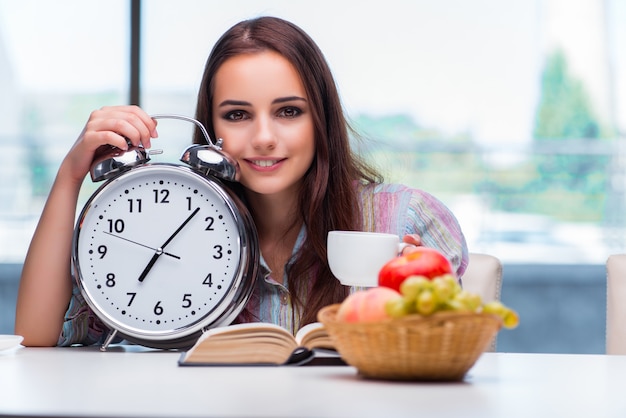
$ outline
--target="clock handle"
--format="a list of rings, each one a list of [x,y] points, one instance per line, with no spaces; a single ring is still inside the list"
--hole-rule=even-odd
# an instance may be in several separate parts
[[[221,150],[222,139],[218,139],[214,144],[211,139],[206,129],[202,123],[197,120],[193,118],[182,115],[174,114],[154,114],[149,116],[154,119],[174,119],[186,121],[190,122],[196,125],[200,130],[210,146],[217,149],[217,150]]]
[[[239,181],[239,167],[238,162],[221,150],[222,139],[218,139],[214,144],[205,128],[198,120],[190,117],[174,114],[156,114],[150,116],[154,119],[160,119],[164,118],[175,119],[191,122],[199,128],[207,141],[208,145],[192,145],[186,148],[181,156],[180,160],[205,176],[213,176],[221,178],[228,181]]]

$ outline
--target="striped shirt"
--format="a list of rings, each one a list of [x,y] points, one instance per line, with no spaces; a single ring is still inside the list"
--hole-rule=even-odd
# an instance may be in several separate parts
[[[376,184],[359,187],[360,204],[363,215],[363,231],[392,233],[402,237],[408,234],[418,234],[421,238],[424,246],[437,248],[448,257],[460,278],[467,267],[468,253],[466,243],[457,219],[443,203],[429,193],[397,184]],[[293,323],[292,316],[293,309],[287,287],[273,278],[265,262],[261,256],[261,275],[256,282],[255,288],[246,306],[246,321],[253,317],[255,321],[273,323],[277,324],[291,331],[299,329],[299,323]],[[58,345],[65,346],[76,344],[88,345],[102,342],[108,330],[88,307],[75,283],[73,292]],[[294,254],[300,248],[305,237],[304,227],[300,232],[293,250]],[[242,321],[244,316],[240,316],[237,320]]]

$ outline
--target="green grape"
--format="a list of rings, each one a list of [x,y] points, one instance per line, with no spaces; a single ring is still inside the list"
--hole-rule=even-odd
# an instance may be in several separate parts
[[[399,297],[390,300],[386,302],[385,306],[385,310],[388,315],[393,318],[397,318],[405,316],[410,313],[406,302],[404,298]]]
[[[426,289],[428,289],[432,286],[431,281],[427,278],[423,276],[416,276],[408,276],[401,284],[399,289],[401,294],[408,299],[415,300],[420,292]]]
[[[453,311],[458,312],[465,312],[468,310],[464,303],[460,300],[456,299],[452,299],[442,304],[442,309],[445,310]]]
[[[404,303],[406,309],[409,314],[415,314],[417,311],[416,303],[416,299],[411,299],[404,297],[403,298]]]
[[[423,290],[418,296],[415,304],[417,313],[424,315],[429,315],[434,312],[437,305],[435,297],[432,291],[428,290]]]
[[[458,281],[457,277],[452,274],[448,274],[440,276],[442,280],[446,282],[450,287],[452,291],[452,296],[453,296],[461,292],[462,289]]]
[[[472,311],[478,311],[482,304],[482,299],[480,295],[467,292],[465,293],[469,294],[467,296],[467,300],[468,308]]]
[[[473,312],[477,311],[480,307],[482,302],[480,296],[469,292],[464,290],[456,294],[453,299],[455,303],[460,305],[463,307],[456,310]]]
[[[487,303],[483,306],[483,312],[493,314],[499,316],[502,320],[502,324],[506,328],[515,328],[519,323],[519,315],[513,309],[507,308],[501,301],[494,300],[494,301]]]
[[[434,279],[433,278],[432,283],[433,291],[438,302],[442,304],[447,302],[452,299],[454,292],[453,286],[451,286],[451,283],[441,277],[438,277]]]
[[[507,308],[505,310],[505,314],[503,318],[503,324],[505,328],[511,329],[517,327],[519,323],[519,318],[518,314],[514,310]]]
[[[517,327],[519,323],[519,317],[517,312],[507,307],[499,301],[493,301],[484,305],[482,311],[486,313],[494,314],[498,316],[502,319],[504,327],[509,329]]]
[[[505,312],[506,308],[500,301],[492,301],[483,305],[482,310],[482,312],[487,313],[493,314],[497,315],[501,317],[504,317]]]

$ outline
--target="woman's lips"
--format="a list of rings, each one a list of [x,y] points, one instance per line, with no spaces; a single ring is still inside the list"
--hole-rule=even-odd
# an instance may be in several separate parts
[[[286,159],[244,159],[249,166],[256,170],[263,171],[270,171],[276,169]]]

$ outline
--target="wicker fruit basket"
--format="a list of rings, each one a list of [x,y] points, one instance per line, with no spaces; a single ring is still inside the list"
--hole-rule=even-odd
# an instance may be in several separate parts
[[[468,371],[486,349],[503,324],[501,319],[491,314],[448,312],[439,312],[427,317],[415,315],[375,322],[347,323],[335,319],[339,303],[321,308],[318,314],[318,320],[323,323],[334,342],[339,353],[348,364],[356,367],[361,375],[367,378],[394,380],[433,381],[455,381],[462,380]]]

